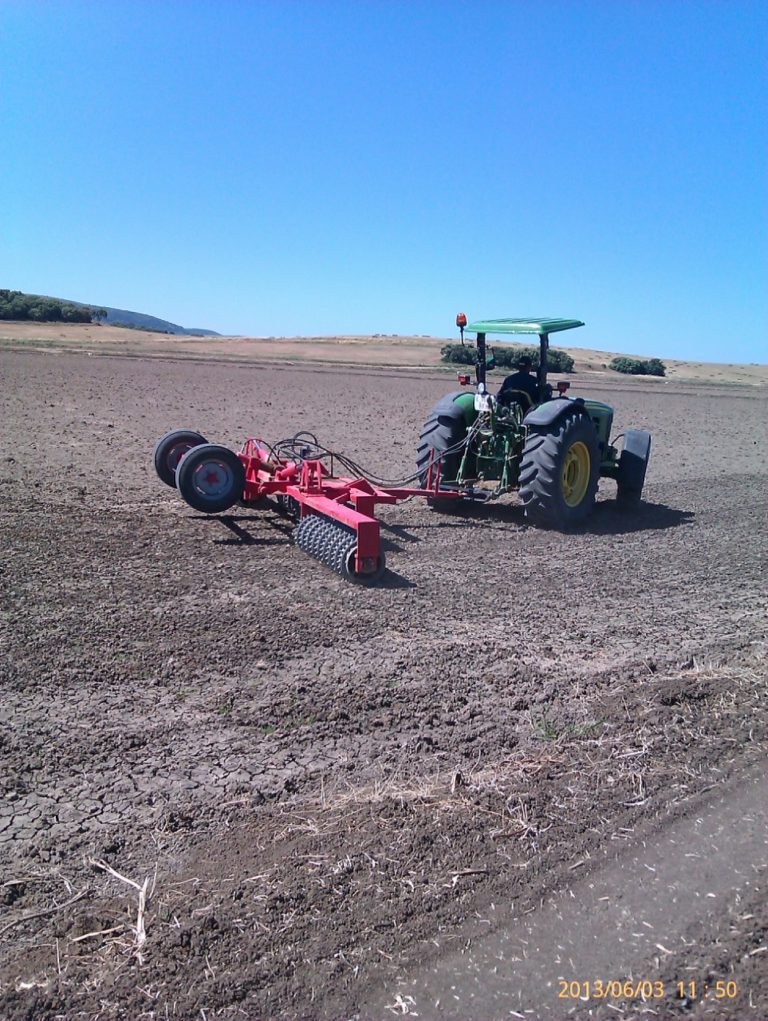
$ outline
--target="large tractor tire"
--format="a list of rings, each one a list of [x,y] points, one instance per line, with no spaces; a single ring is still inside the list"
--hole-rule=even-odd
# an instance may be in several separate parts
[[[619,458],[617,478],[617,506],[623,510],[632,510],[640,504],[651,448],[651,435],[645,430],[631,429],[625,432],[623,449]]]
[[[154,463],[157,475],[166,485],[176,488],[176,469],[182,457],[192,448],[207,443],[207,439],[199,433],[191,430],[175,430],[164,435],[157,443],[154,454]]]
[[[593,509],[599,478],[599,451],[597,434],[593,424],[587,415],[577,411],[568,411],[547,426],[531,426],[522,454],[519,481],[519,493],[527,518],[537,526],[565,530],[581,524]]]
[[[417,466],[421,487],[427,484],[430,461],[437,466],[437,458],[445,451],[452,448],[458,448],[441,460],[440,465],[441,483],[454,480],[458,472],[463,454],[463,449],[459,446],[468,433],[463,407],[455,402],[455,398],[465,393],[464,390],[445,395],[432,409],[422,429],[417,450]]]
[[[217,513],[227,510],[242,499],[245,483],[245,470],[242,462],[236,453],[225,447],[215,444],[205,444],[196,447],[185,454],[179,463],[176,474],[177,487],[184,500],[193,508],[205,513]]]

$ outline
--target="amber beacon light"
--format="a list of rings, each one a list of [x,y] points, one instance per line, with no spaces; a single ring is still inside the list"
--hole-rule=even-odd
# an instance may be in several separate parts
[[[463,312],[459,312],[456,316],[456,326],[460,329],[461,339],[462,344],[464,343],[463,338],[464,330],[467,325],[467,315]]]

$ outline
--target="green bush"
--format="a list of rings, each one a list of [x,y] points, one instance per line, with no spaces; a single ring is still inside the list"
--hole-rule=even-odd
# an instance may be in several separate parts
[[[539,367],[539,349],[532,347],[521,348],[517,347],[488,345],[489,351],[492,346],[497,368],[517,369],[520,358],[526,356],[531,358],[534,371]],[[451,343],[441,347],[441,360],[445,362],[469,365],[475,365],[476,349],[474,344],[463,345],[455,343]],[[574,361],[572,357],[564,352],[554,349],[548,349],[548,371],[569,373],[574,371]]]
[[[624,374],[649,375],[661,377],[665,376],[666,371],[666,367],[658,358],[644,359],[640,359],[627,356],[620,356],[613,359],[609,364],[609,368],[613,370]]]
[[[657,358],[647,359],[646,365],[648,374],[656,376],[664,377],[666,372],[666,367],[662,361]]]
[[[475,350],[474,346],[465,346],[459,343],[451,343],[444,345],[441,349],[441,360],[444,362],[471,365],[475,365]]]

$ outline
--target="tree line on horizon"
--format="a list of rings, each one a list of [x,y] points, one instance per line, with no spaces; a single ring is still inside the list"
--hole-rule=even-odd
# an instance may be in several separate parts
[[[534,370],[538,369],[539,363],[540,351],[538,347],[522,347],[494,346],[493,351],[496,366],[502,368],[517,368],[519,360],[525,356],[531,359]],[[448,343],[441,348],[441,360],[445,362],[470,365],[474,365],[476,360],[476,350],[474,345],[463,345],[459,343]],[[547,356],[548,370],[555,372],[571,373],[574,369],[574,359],[566,353],[550,347]]]
[[[642,359],[628,356],[618,356],[613,358],[607,367],[614,371],[625,374],[648,375],[665,377],[666,367],[659,358]],[[492,348],[496,367],[505,368],[515,368],[522,357],[530,357],[534,371],[538,369],[540,352],[538,347],[513,347],[500,346]],[[441,360],[445,362],[468,365],[474,365],[476,361],[476,351],[474,346],[457,343],[448,343],[441,348]],[[553,372],[572,373],[574,369],[574,359],[565,352],[550,347],[547,354],[548,369]]]
[[[59,299],[36,295],[8,289],[0,289],[0,320],[89,323],[107,317],[106,309],[76,304]]]

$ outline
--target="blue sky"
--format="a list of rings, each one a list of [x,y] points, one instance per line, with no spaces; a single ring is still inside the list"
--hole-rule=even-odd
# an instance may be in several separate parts
[[[475,318],[542,315],[582,318],[588,327],[571,338],[585,346],[714,361],[767,361],[766,34],[768,7],[762,0],[525,0],[460,2],[291,0],[122,0],[0,0],[0,285],[147,312],[186,325],[256,335],[391,333],[451,335],[456,310]]]

